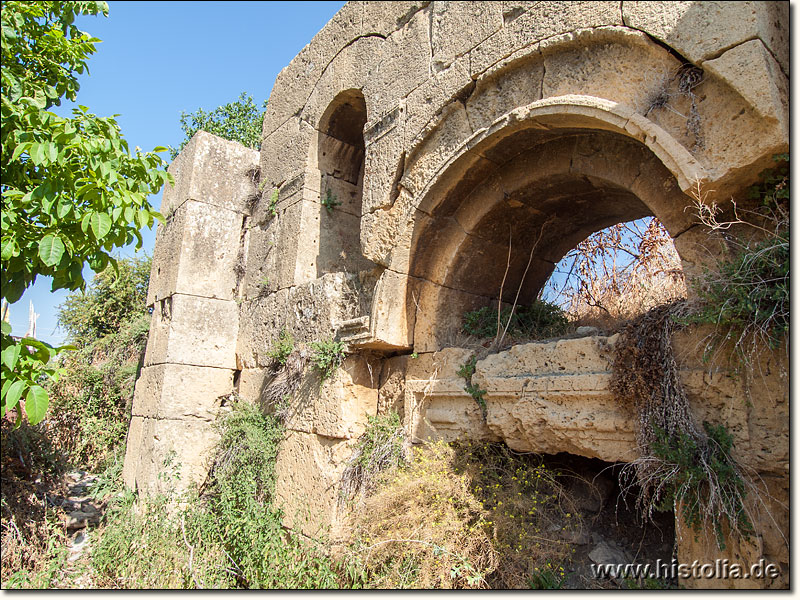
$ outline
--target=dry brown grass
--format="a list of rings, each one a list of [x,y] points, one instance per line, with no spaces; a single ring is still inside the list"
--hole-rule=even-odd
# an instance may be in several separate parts
[[[557,292],[555,302],[564,306],[569,318],[577,325],[591,325],[610,331],[618,328],[622,323],[643,313],[656,306],[686,297],[687,290],[680,259],[669,234],[656,218],[614,225],[589,236],[562,260],[568,272],[566,280]]]
[[[369,573],[370,585],[381,588],[527,588],[535,569],[559,570],[571,554],[567,533],[582,529],[581,518],[569,501],[552,473],[533,455],[516,455],[500,444],[467,444],[453,446],[438,442],[417,447],[410,465],[387,472],[375,492],[367,498],[356,520],[352,550]]]

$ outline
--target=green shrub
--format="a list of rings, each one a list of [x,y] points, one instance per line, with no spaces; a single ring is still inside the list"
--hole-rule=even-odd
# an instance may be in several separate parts
[[[565,314],[558,306],[542,300],[537,300],[530,305],[517,306],[513,313],[510,306],[503,308],[500,313],[500,332],[502,332],[508,323],[508,333],[515,337],[523,337],[537,339],[553,337],[565,334],[569,329],[569,323]],[[465,313],[462,328],[463,333],[481,338],[494,337],[498,332],[498,313],[496,307],[484,307],[479,309]]]
[[[130,416],[134,388],[149,330],[150,318],[145,302],[151,258],[146,257],[118,260],[118,271],[110,267],[96,276],[85,293],[72,293],[60,307],[59,322],[79,349],[63,357],[63,374],[49,389],[52,407],[45,424],[48,434],[72,464],[94,470],[103,469],[107,461],[113,460],[117,450],[124,442]]]
[[[92,554],[93,565],[101,585],[131,588],[333,588],[341,585],[337,575],[339,566],[327,556],[316,542],[306,540],[282,527],[283,513],[273,505],[276,454],[283,430],[278,420],[246,402],[236,402],[219,427],[220,439],[205,493],[201,496],[192,491],[179,495],[169,491],[149,498],[135,498],[130,492],[118,499]],[[171,479],[167,470],[165,480]]]
[[[283,328],[280,333],[278,340],[274,341],[272,348],[267,354],[280,365],[285,366],[288,357],[294,349],[294,339],[290,332]]]
[[[739,333],[737,350],[741,356],[744,336],[754,334],[757,341],[766,341],[770,347],[777,347],[789,332],[790,292],[789,261],[790,251],[789,214],[789,175],[788,154],[774,156],[779,165],[761,173],[761,182],[749,189],[749,197],[760,205],[754,210],[734,209],[734,221],[719,222],[716,216],[720,209],[716,207],[701,209],[700,220],[714,230],[727,231],[733,224],[757,232],[757,241],[746,241],[738,237],[730,240],[735,250],[730,257],[719,262],[715,270],[709,270],[693,285],[701,302],[699,306],[685,321],[692,323],[706,323],[721,326],[729,331],[724,337],[732,337],[731,332]],[[747,217],[746,223],[740,213]]]
[[[345,346],[343,342],[332,340],[326,340],[324,341],[312,342],[311,345],[313,352],[311,359],[313,365],[319,373],[323,382],[334,374],[345,358]]]
[[[698,534],[702,533],[710,519],[720,549],[725,549],[724,525],[728,525],[746,538],[753,534],[753,527],[743,504],[748,490],[731,456],[733,440],[724,425],[714,425],[704,421],[703,425],[709,443],[701,445],[685,433],[670,436],[662,429],[654,427],[657,438],[653,445],[653,454],[668,466],[669,475],[662,480],[664,492],[659,503],[659,510],[670,510],[680,505],[684,520]],[[714,511],[707,510],[711,492],[719,499]]]
[[[342,497],[347,498],[353,498],[357,493],[367,494],[371,491],[379,474],[403,463],[404,458],[403,446],[404,434],[399,415],[395,412],[390,412],[383,415],[367,416],[368,422],[364,432],[360,437],[355,449],[342,474]]]

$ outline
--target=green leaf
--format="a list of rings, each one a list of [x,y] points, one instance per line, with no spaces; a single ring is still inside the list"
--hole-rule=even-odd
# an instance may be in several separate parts
[[[110,230],[112,224],[111,219],[108,214],[96,212],[91,215],[90,222],[91,229],[94,235],[95,239],[100,240],[106,236]]]
[[[39,243],[38,250],[39,257],[46,266],[53,267],[59,263],[63,255],[65,248],[63,241],[56,235],[49,234],[42,239]]]
[[[25,410],[28,420],[31,425],[35,425],[42,421],[46,413],[49,401],[47,392],[40,385],[34,385],[29,390],[26,397]]]
[[[17,363],[20,356],[22,345],[19,343],[15,343],[10,345],[2,351],[2,363],[4,364],[13,371]]]
[[[9,335],[10,335],[12,331],[12,327],[9,322],[3,321],[2,321],[2,334]]]
[[[2,241],[2,250],[1,252],[2,260],[9,260],[13,257],[16,250],[17,250],[16,245],[14,239],[9,237]]]
[[[16,405],[27,387],[27,383],[23,380],[17,380],[10,385],[5,395],[5,402],[3,405],[3,412],[13,409]]]

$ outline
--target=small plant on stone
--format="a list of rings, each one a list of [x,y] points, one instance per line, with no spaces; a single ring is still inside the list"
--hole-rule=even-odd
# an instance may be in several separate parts
[[[465,379],[466,382],[465,391],[470,394],[481,409],[482,415],[484,420],[486,419],[487,407],[484,397],[486,390],[481,389],[472,383],[472,377],[476,371],[477,356],[473,356],[457,371],[457,375]]]
[[[270,217],[275,217],[278,213],[277,207],[279,192],[277,188],[271,194],[269,203],[267,207],[267,211]]]
[[[342,201],[338,201],[337,197],[330,188],[327,188],[325,196],[321,200],[321,204],[330,212],[332,213],[335,207],[341,205]]]
[[[273,342],[272,349],[268,352],[268,356],[274,360],[278,364],[282,367],[286,365],[287,359],[294,349],[294,339],[291,333],[286,328],[282,328],[279,335],[278,339]]]
[[[312,364],[320,374],[322,382],[332,377],[336,370],[343,361],[345,357],[345,346],[343,342],[330,339],[322,341],[312,342],[311,345],[313,352],[311,359]]]
[[[395,412],[391,412],[381,415],[367,417],[367,427],[359,439],[355,449],[342,474],[342,499],[353,499],[357,494],[368,495],[372,490],[379,474],[391,468],[399,466],[404,463],[403,450],[404,429],[401,425],[399,415]]]

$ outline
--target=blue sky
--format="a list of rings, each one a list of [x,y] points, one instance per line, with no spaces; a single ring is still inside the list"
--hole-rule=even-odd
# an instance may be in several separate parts
[[[88,63],[90,74],[82,78],[78,101],[100,116],[119,114],[118,121],[130,146],[150,150],[157,146],[178,145],[184,137],[179,125],[180,112],[192,112],[200,107],[208,110],[237,99],[241,92],[249,92],[259,105],[268,97],[276,76],[342,6],[344,2],[174,2],[111,1],[108,17],[85,17],[78,21],[79,27],[102,40]],[[29,299],[38,314],[37,337],[55,344],[62,342],[63,332],[57,329],[57,308],[69,293],[65,291],[50,293],[51,279],[40,277],[11,308],[11,322],[15,336],[24,334],[28,324]],[[143,231],[146,252],[152,254],[155,231]],[[161,198],[160,194],[149,199],[154,206],[160,206]],[[70,106],[64,105],[57,112],[68,115]],[[120,251],[122,255],[133,255],[133,248]]]

